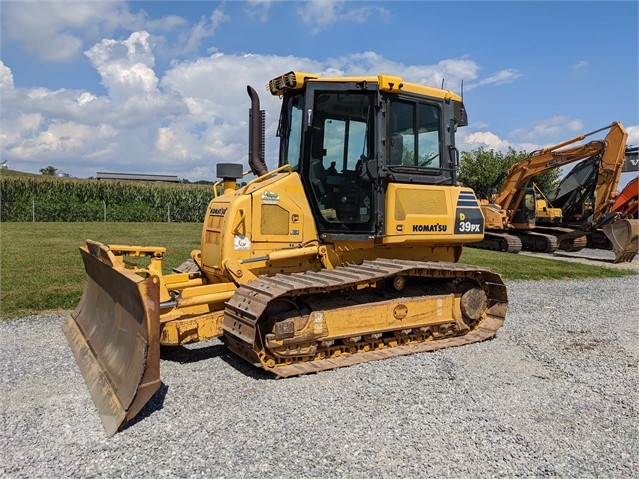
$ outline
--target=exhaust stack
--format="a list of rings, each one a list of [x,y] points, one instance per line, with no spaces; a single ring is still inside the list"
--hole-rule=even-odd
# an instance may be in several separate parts
[[[258,94],[251,86],[247,86],[247,90],[251,100],[251,107],[249,115],[249,151],[248,155],[250,168],[253,174],[257,176],[262,176],[268,172],[265,161],[265,114],[264,110],[260,110],[260,104]]]

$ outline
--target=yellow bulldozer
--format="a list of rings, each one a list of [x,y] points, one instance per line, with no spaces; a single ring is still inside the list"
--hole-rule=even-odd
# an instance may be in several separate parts
[[[484,220],[479,203],[471,189],[456,185],[459,155],[455,145],[455,129],[468,123],[462,99],[452,92],[410,83],[391,75],[325,78],[303,72],[290,72],[269,81],[267,89],[282,100],[277,135],[280,139],[278,167],[268,171],[264,157],[264,115],[254,88],[247,87],[251,102],[249,117],[249,172],[239,164],[217,164],[218,180],[204,216],[200,248],[183,265],[170,274],[162,274],[163,247],[108,245],[89,240],[79,249],[87,272],[82,299],[63,327],[108,435],[114,434],[124,422],[133,418],[160,387],[160,345],[179,345],[219,337],[238,355],[278,377],[296,376],[376,360],[476,342],[493,337],[505,319],[508,292],[500,276],[486,269],[457,263],[464,244],[483,238]],[[245,185],[237,181],[252,173]]]

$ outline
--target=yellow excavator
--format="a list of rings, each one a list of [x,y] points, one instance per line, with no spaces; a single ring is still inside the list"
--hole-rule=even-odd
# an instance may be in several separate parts
[[[247,87],[251,102],[249,117],[249,167],[255,177],[240,187],[238,180],[249,174],[238,164],[217,164],[218,182],[205,213],[200,246],[183,265],[168,275],[162,272],[163,247],[107,245],[89,239],[80,249],[87,274],[82,299],[63,327],[108,435],[114,434],[124,422],[133,418],[160,387],[160,345],[178,345],[219,337],[239,356],[279,377],[295,376],[376,360],[476,342],[493,337],[505,319],[508,292],[500,276],[486,269],[457,263],[465,243],[482,239],[485,221],[473,190],[456,184],[459,156],[455,143],[456,128],[468,124],[462,99],[452,92],[409,83],[396,76],[322,78],[313,74],[291,71],[268,82],[268,90],[283,99],[277,134],[280,139],[278,167],[268,172],[264,156],[264,118],[255,89]]]
[[[587,246],[587,237],[597,231],[602,231],[616,243],[623,235],[617,234],[622,230],[626,231],[628,227],[625,221],[616,221],[618,217],[610,214],[616,190],[625,160],[627,133],[621,122],[614,122],[608,126],[579,136],[533,153],[524,160],[512,166],[505,174],[506,178],[500,190],[491,199],[481,199],[482,210],[485,217],[485,236],[483,240],[469,246],[516,253],[522,249],[532,251],[553,252],[558,249],[577,250]],[[587,220],[578,226],[565,224],[563,209],[554,206],[535,186],[530,184],[533,177],[547,171],[586,159],[597,164],[597,178],[591,192],[592,210]],[[604,140],[594,140],[581,145],[570,146],[592,135],[608,130]],[[614,249],[621,251],[636,245],[636,238]],[[620,260],[626,261],[629,255],[618,253]]]
[[[541,215],[538,210],[537,226],[543,232],[553,233],[559,227],[559,232],[568,231],[559,235],[560,247],[571,248],[570,239],[586,234],[588,248],[615,250],[615,262],[630,262],[636,256],[638,248],[639,224],[636,217],[636,180],[630,183],[617,195],[616,190],[623,172],[627,171],[635,148],[625,147],[625,161],[605,164],[600,155],[594,156],[580,162],[563,178],[557,188],[548,193],[548,198],[544,198],[544,211]],[[552,219],[552,211],[560,211],[558,217]],[[546,203],[553,206],[545,208]]]

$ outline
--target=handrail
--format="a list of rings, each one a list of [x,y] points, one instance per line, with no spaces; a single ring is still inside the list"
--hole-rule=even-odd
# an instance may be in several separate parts
[[[250,185],[264,181],[272,176],[281,172],[288,169],[289,174],[293,172],[293,168],[290,164],[286,164],[278,168],[256,178],[247,183],[243,188],[242,194],[244,194],[246,190]],[[216,182],[212,186],[214,198],[218,198],[217,187],[225,180],[220,180]],[[247,171],[242,174],[245,176],[250,173],[250,171]]]
[[[278,168],[256,178],[247,183],[244,187],[242,194],[244,194],[249,187],[255,183],[262,182],[274,175],[284,171],[284,170],[288,170],[289,175],[294,171],[290,164],[286,164]]]

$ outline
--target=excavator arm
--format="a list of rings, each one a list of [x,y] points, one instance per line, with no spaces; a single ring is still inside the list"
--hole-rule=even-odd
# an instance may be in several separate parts
[[[606,214],[610,212],[614,203],[618,185],[621,175],[625,160],[625,156],[626,144],[628,135],[624,128],[618,123],[613,123],[610,131],[604,140],[605,144],[605,148],[600,160],[598,169],[597,182],[594,197],[594,206],[593,219],[597,220]]]
[[[548,147],[533,153],[526,159],[512,166],[508,171],[503,186],[495,196],[492,203],[509,212],[510,217],[517,210],[518,204],[522,197],[521,193],[522,189],[531,178],[547,171],[593,156],[603,154],[606,158],[606,171],[615,171],[623,165],[623,154],[627,133],[621,124],[614,121],[609,127],[605,127],[586,134],[580,135],[564,142]],[[595,140],[583,145],[564,148],[592,135],[610,128],[610,131],[604,140]],[[619,150],[621,155],[621,160],[619,163]],[[616,186],[616,182],[612,192]]]
[[[626,261],[633,256],[636,249],[637,226],[635,221],[618,221],[620,215],[613,211],[616,190],[626,159],[626,143],[628,135],[621,122],[613,122],[608,126],[532,153],[528,158],[512,166],[506,173],[503,185],[492,201],[482,200],[482,210],[486,219],[486,239],[476,247],[516,252],[518,248],[505,245],[504,240],[516,236],[521,240],[523,249],[550,252],[558,248],[573,250],[586,246],[586,236],[601,230],[613,245],[618,259]],[[532,196],[526,186],[533,177],[547,171],[586,159],[591,159],[593,183],[586,197],[592,206],[587,222],[575,228],[574,224],[566,228],[557,225],[565,222],[566,209],[563,205],[559,216],[552,214],[545,218],[539,216],[539,211],[554,212],[558,208],[550,208],[545,199],[539,201],[534,210],[527,203]],[[594,140],[582,145],[573,145],[592,135],[608,129],[604,140]],[[543,226],[552,215],[552,226]]]

